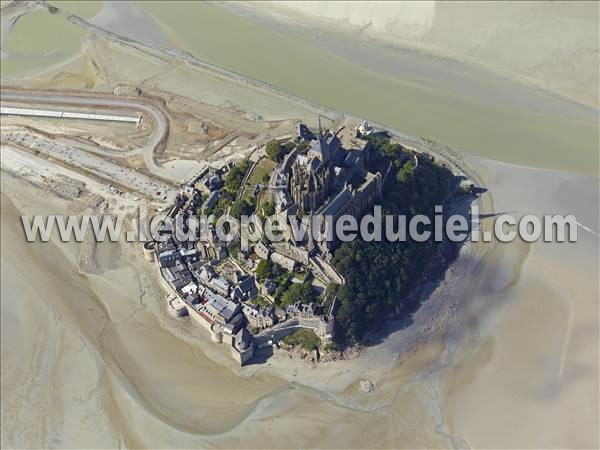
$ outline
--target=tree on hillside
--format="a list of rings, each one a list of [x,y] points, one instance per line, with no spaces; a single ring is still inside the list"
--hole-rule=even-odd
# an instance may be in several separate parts
[[[254,205],[250,203],[245,199],[241,199],[235,201],[231,206],[230,213],[232,217],[239,219],[243,215],[250,216],[254,211]]]
[[[337,289],[336,327],[339,331],[338,338],[349,343],[362,342],[368,331],[373,329],[383,319],[404,316],[413,312],[419,304],[409,302],[409,293],[424,278],[424,269],[434,256],[439,244],[433,241],[416,242],[409,239],[405,242],[391,242],[386,240],[377,242],[366,242],[360,239],[344,243],[334,252],[332,263],[345,278],[346,283]],[[424,214],[433,219],[435,205],[443,204],[450,194],[452,175],[448,169],[437,165],[426,155],[417,154],[418,168],[414,161],[414,153],[397,144],[390,143],[388,139],[370,138],[374,158],[391,166],[396,173],[386,186],[382,203],[386,210],[394,214],[406,214],[409,220],[411,215]],[[385,236],[385,223],[381,228]]]
[[[415,162],[413,158],[409,159],[398,171],[396,177],[398,182],[404,183],[412,179],[415,169]]]
[[[307,304],[315,301],[316,297],[312,286],[308,281],[303,283],[297,283],[291,285],[287,291],[283,294],[281,302],[283,306],[285,306],[299,302],[302,304]]]
[[[266,145],[265,151],[268,157],[272,160],[277,162],[281,162],[286,154],[285,149],[279,142],[275,140],[270,140]]]
[[[285,337],[283,341],[286,345],[293,346],[299,346],[303,349],[307,351],[311,351],[316,349],[320,346],[321,342],[319,337],[312,330],[308,329],[301,329]]]
[[[284,272],[283,274],[277,276],[277,283],[278,285],[274,294],[274,297],[277,303],[277,304],[281,304],[281,300],[283,296],[287,290],[292,284],[292,278],[293,278],[292,274],[288,272]]]
[[[265,279],[273,277],[273,269],[271,263],[267,260],[261,259],[257,266],[256,271],[256,275],[259,281],[263,282]]]
[[[251,164],[249,160],[245,160],[232,167],[226,176],[224,182],[224,186],[227,191],[234,194],[238,192],[242,184],[243,179]]]

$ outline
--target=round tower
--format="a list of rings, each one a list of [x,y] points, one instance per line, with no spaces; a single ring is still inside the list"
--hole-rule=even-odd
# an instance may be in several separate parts
[[[155,243],[152,241],[147,241],[149,242],[144,242],[143,247],[143,251],[145,259],[150,262],[154,262],[155,258]]]

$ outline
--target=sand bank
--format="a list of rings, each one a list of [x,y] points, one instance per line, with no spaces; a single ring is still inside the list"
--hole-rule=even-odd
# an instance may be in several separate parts
[[[407,49],[413,49],[483,67],[524,83],[552,91],[598,109],[598,7],[592,2],[451,2],[435,1],[413,2],[321,2],[299,1],[295,2],[252,2],[252,7],[279,20],[318,25],[323,29],[340,30],[353,36]],[[561,29],[561,36],[557,40],[556,29]]]
[[[53,213],[86,211],[89,205],[58,198],[2,172],[2,420],[2,447],[211,447],[432,448],[455,447],[598,447],[598,307],[598,180],[580,175],[521,167],[480,159],[470,160],[491,192],[484,197],[496,210],[538,214],[575,213],[583,226],[578,244],[492,244],[466,261],[473,265],[456,266],[415,317],[416,327],[400,328],[357,360],[310,368],[281,354],[264,365],[238,369],[225,352],[190,322],[169,317],[152,266],[141,258],[138,247],[126,243],[98,245],[97,262],[104,270],[100,276],[81,272],[78,264],[79,244],[27,244],[21,235],[19,212]],[[492,118],[493,106],[477,110],[460,101],[464,117],[448,122],[457,109],[456,96],[445,97],[435,88],[428,107],[437,107],[436,97],[455,105],[427,123],[417,114],[419,124],[425,123],[433,134],[439,126],[460,136],[474,129],[471,146],[497,145],[490,154],[501,156],[506,131],[492,131],[506,125],[520,153],[553,159],[554,166],[595,170],[590,161],[597,161],[597,124],[560,102],[541,107],[541,115],[509,108]],[[188,90],[190,99],[220,105],[227,103],[224,92],[245,110],[293,118],[315,114],[277,98],[265,97],[217,78],[202,77],[187,67],[172,68],[148,62],[129,48],[118,53],[97,42],[95,52],[109,51],[114,63],[105,65],[108,81],[127,82],[130,78],[153,87]],[[419,105],[419,98],[403,97],[420,86],[393,83],[408,105]],[[53,82],[86,84],[82,67],[71,65],[72,77]],[[390,115],[407,121],[420,109],[390,108]],[[380,109],[385,102],[358,102],[350,106],[369,116],[369,108]],[[589,161],[565,150],[568,143],[595,156]],[[359,389],[361,379],[372,379],[376,390],[368,395]],[[583,123],[592,131],[582,142],[574,125]],[[60,72],[26,80],[29,85],[43,84]],[[12,152],[1,164],[15,164],[19,158]],[[93,191],[102,196],[103,190],[95,185]]]
[[[100,276],[81,274],[77,268],[78,244],[26,244],[21,235],[17,211],[51,212],[67,208],[66,203],[3,174],[3,289],[2,300],[3,350],[3,446],[23,446],[118,445],[164,447],[383,447],[444,447],[453,445],[483,447],[596,446],[598,407],[593,401],[597,376],[597,287],[593,280],[599,266],[592,233],[581,233],[582,241],[574,245],[545,244],[493,246],[480,253],[480,270],[452,274],[416,316],[431,317],[431,310],[459,299],[457,313],[440,321],[436,333],[407,355],[416,328],[405,328],[391,334],[382,344],[368,349],[358,360],[321,365],[315,370],[279,355],[266,365],[236,369],[225,353],[191,323],[168,316],[151,266],[142,260],[136,249],[124,243],[110,248],[100,245],[98,262],[107,270]],[[597,199],[597,180],[559,172],[537,171],[477,159],[476,163],[493,192],[496,210],[574,212],[589,229],[599,229],[588,201]],[[80,420],[95,424],[75,435],[66,424],[48,431],[37,422],[23,419],[42,414],[54,424]],[[70,351],[87,364],[91,372],[88,377],[65,378]],[[359,390],[360,380],[367,378],[375,382],[375,392],[367,394]],[[27,358],[39,358],[44,344],[56,350],[32,367]],[[540,433],[538,428],[552,422],[552,433]],[[63,382],[44,383],[52,373]],[[21,349],[5,344],[18,341],[27,343]],[[33,305],[41,305],[41,313],[32,314]],[[63,404],[49,412],[47,405]],[[35,332],[40,340],[25,338]],[[548,193],[560,194],[555,201]]]

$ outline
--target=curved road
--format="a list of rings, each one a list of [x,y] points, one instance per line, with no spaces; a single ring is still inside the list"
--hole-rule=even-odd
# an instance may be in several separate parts
[[[9,91],[2,89],[0,96],[0,100],[7,101],[25,103],[29,106],[33,104],[53,105],[57,107],[76,106],[119,108],[131,109],[145,113],[151,117],[154,123],[153,131],[145,144],[138,148],[131,150],[118,151],[100,146],[86,144],[65,138],[69,142],[92,152],[105,155],[109,154],[121,156],[131,156],[143,154],[146,166],[155,175],[168,177],[168,172],[154,162],[153,153],[157,146],[166,138],[168,130],[168,121],[164,113],[158,108],[143,101],[116,97],[112,98],[104,97],[47,93],[42,94],[20,91]]]

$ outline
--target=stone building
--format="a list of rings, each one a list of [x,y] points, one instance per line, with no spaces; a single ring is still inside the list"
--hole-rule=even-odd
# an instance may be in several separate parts
[[[257,242],[254,247],[254,252],[261,258],[267,260],[269,259],[271,251],[270,250],[265,244],[261,242]]]
[[[252,358],[254,350],[254,344],[252,336],[249,331],[245,328],[241,328],[233,337],[233,344],[231,348],[231,353],[233,358],[242,366],[250,359]]]
[[[287,306],[286,310],[285,310],[288,315],[292,317],[311,318],[315,318],[318,314],[317,309],[317,305],[313,302],[306,304],[302,304],[299,302],[295,303]]]
[[[293,165],[291,171],[290,192],[292,200],[298,207],[299,210],[306,214],[316,210],[327,198],[331,192],[332,186],[332,172],[330,167],[326,164],[317,156],[313,155],[311,156],[299,155]]]
[[[242,311],[250,327],[255,328],[262,330],[262,329],[272,327],[276,321],[275,316],[275,308],[271,306],[267,308],[257,307],[252,307],[244,303]]]
[[[310,141],[310,148],[303,150],[293,149],[279,166],[272,177],[269,187],[277,209],[303,215],[309,214],[319,220],[321,229],[315,231],[326,233],[327,217],[334,226],[338,218],[347,214],[359,219],[382,197],[383,177],[381,173],[373,173],[366,170],[367,164],[371,159],[369,142],[363,139],[358,131],[343,127],[336,132],[328,131],[324,133],[320,130],[316,138]],[[329,253],[336,245],[335,240],[320,242],[319,249],[324,253]],[[309,221],[309,236],[313,236],[312,221]],[[309,243],[293,243],[298,246],[313,245]],[[334,239],[336,233],[329,233]]]
[[[288,271],[291,272],[295,269],[296,265],[296,260],[289,258],[289,257],[278,252],[273,252],[271,255],[271,261],[276,264]]]

